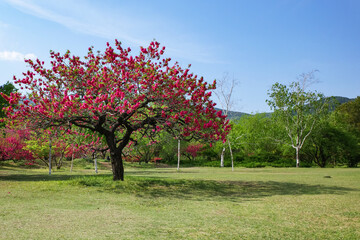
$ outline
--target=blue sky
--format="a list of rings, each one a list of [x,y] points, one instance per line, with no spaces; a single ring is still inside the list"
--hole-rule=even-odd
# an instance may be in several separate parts
[[[68,48],[73,54],[84,56],[89,46],[94,46],[96,50],[104,50],[107,42],[113,43],[115,38],[137,52],[140,46],[147,46],[154,38],[167,48],[166,55],[184,66],[192,64],[191,71],[205,78],[209,82],[215,79],[221,79],[226,72],[239,82],[234,91],[232,109],[249,113],[271,111],[266,103],[268,89],[276,82],[287,84],[296,80],[299,75],[315,69],[319,70],[316,75],[319,83],[312,85],[312,89],[323,93],[327,96],[342,96],[354,98],[359,95],[360,83],[360,1],[356,0],[208,0],[177,1],[153,0],[104,0],[100,1],[92,0],[0,0],[0,85],[12,80],[13,75],[19,76],[28,69],[22,58],[37,58],[48,61],[50,50],[65,52]]]

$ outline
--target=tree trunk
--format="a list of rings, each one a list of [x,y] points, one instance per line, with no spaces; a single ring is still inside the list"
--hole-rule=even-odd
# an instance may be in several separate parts
[[[62,153],[60,157],[59,162],[56,163],[57,168],[58,170],[61,169],[63,163],[64,153]]]
[[[322,147],[320,147],[320,156],[321,166],[319,167],[324,168],[325,168],[327,161],[327,157],[325,155],[324,151]]]
[[[298,169],[300,164],[299,153],[299,148],[298,147],[294,148],[296,149],[296,166]]]
[[[121,151],[110,151],[111,161],[112,166],[113,178],[114,181],[118,181],[119,180],[124,181],[124,169],[123,162],[121,154]]]
[[[93,156],[94,160],[95,171],[96,175],[98,173],[97,162],[97,157],[95,153]]]
[[[224,156],[226,148],[224,146],[223,149],[221,153],[221,159],[220,166],[223,167],[224,167]]]
[[[112,165],[113,179],[115,181],[120,181],[118,180],[124,181],[124,169],[122,157],[122,152],[125,147],[129,143],[131,134],[133,130],[128,130],[122,140],[119,144],[119,146],[115,146],[117,145],[116,143],[115,136],[113,133],[109,133],[105,135],[106,139],[110,152],[111,163]]]

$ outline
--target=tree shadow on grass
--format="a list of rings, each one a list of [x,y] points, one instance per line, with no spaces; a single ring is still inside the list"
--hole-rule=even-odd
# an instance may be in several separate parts
[[[247,200],[251,200],[278,195],[307,195],[330,194],[342,195],[352,191],[358,191],[357,189],[319,185],[312,185],[286,182],[264,181],[253,181],[249,182],[243,181],[224,181],[202,180],[178,180],[170,179],[148,178],[139,181],[134,181],[129,189],[120,185],[111,188],[112,192],[122,193],[128,190],[140,197],[149,198],[158,198],[160,197],[175,198],[187,200],[196,200],[233,201],[235,202]]]
[[[42,181],[64,181],[86,176],[91,176],[91,175],[71,174],[59,174],[53,173],[52,175],[44,174],[10,174],[2,175],[0,171],[0,181],[20,181],[18,182],[27,181],[33,182]],[[111,176],[108,174],[98,174],[98,176]]]
[[[93,187],[102,192],[109,192],[121,194],[124,193],[133,194],[142,198],[174,198],[188,200],[195,200],[232,201],[236,202],[256,199],[279,195],[314,195],[327,194],[340,195],[359,190],[351,188],[332,186],[303,184],[287,182],[265,181],[225,181],[182,179],[174,179],[166,177],[157,177],[128,176],[124,182],[119,181],[113,182],[111,174],[86,175],[76,174],[54,174],[50,176],[43,174],[0,174],[0,181],[65,181],[71,184],[80,186]]]
[[[132,175],[130,176],[135,176],[139,175],[144,176],[163,174],[177,174],[181,173],[182,174],[186,173],[193,174],[199,173],[201,171],[190,171],[182,170],[179,172],[175,170],[171,171],[172,170],[153,170],[149,171],[129,171],[128,174]]]

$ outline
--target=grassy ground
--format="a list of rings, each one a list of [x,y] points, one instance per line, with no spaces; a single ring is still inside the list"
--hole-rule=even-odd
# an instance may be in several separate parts
[[[90,169],[77,169],[71,174],[68,169],[56,171],[49,177],[45,169],[34,169],[28,170],[6,166],[2,166],[0,172],[0,239],[360,239],[360,169],[294,169],[290,168],[236,169],[232,173],[231,169],[207,168],[186,168],[178,172],[172,168],[126,168],[125,182],[112,182],[109,170],[101,169],[96,177]]]

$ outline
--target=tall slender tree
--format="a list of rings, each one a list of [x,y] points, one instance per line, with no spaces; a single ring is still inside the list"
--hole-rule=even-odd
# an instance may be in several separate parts
[[[231,110],[232,106],[232,98],[234,89],[237,83],[236,79],[234,77],[230,78],[229,74],[225,73],[223,77],[219,82],[217,91],[215,91],[218,101],[224,115],[227,116]],[[220,166],[224,168],[224,159],[226,148],[226,146],[224,142],[220,158]],[[227,137],[227,142],[229,149],[231,158],[232,168],[232,172],[234,169],[234,165],[232,149],[230,140]]]
[[[315,71],[311,71],[311,72],[300,75],[298,81],[292,83],[288,86],[278,83],[274,84],[268,94],[270,98],[266,100],[269,105],[274,111],[274,115],[285,128],[290,141],[289,144],[296,150],[296,167],[299,167],[300,161],[299,153],[305,142],[313,130],[320,116],[328,110],[327,103],[328,105],[328,99],[324,97],[324,95],[320,93],[309,91],[306,88],[315,81],[314,75]]]

